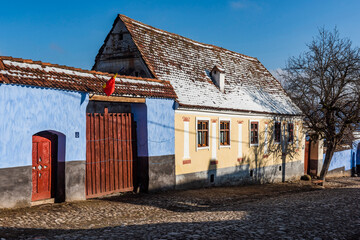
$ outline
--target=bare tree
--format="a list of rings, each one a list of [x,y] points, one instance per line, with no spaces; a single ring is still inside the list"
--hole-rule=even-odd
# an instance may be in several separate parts
[[[303,112],[305,116],[304,124],[309,130],[311,139],[325,139],[327,144],[325,159],[320,175],[320,179],[325,180],[332,157],[336,148],[344,138],[351,138],[351,134],[360,121],[360,48],[352,46],[352,42],[346,38],[340,38],[338,30],[329,31],[322,28],[317,36],[313,39],[311,43],[307,44],[308,50],[297,57],[291,57],[287,62],[283,76],[285,79],[284,87],[293,100]]]

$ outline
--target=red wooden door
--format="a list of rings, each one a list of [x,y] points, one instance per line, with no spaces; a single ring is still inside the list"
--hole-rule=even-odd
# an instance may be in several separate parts
[[[39,136],[33,136],[32,139],[32,181],[33,185],[32,194],[32,201],[47,199],[51,198],[51,142],[49,139]]]
[[[304,174],[308,174],[309,165],[310,149],[310,141],[308,140],[306,140],[305,145],[305,150],[304,165]]]

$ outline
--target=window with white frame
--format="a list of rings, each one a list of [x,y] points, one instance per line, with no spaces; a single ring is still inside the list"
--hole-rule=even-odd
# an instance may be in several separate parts
[[[230,144],[230,121],[220,121],[220,145],[223,146],[229,146]]]
[[[197,141],[198,147],[208,147],[209,145],[209,121],[207,120],[198,120],[197,123]]]
[[[258,145],[259,141],[259,132],[258,134],[259,128],[259,121],[250,121],[250,144],[253,145]]]

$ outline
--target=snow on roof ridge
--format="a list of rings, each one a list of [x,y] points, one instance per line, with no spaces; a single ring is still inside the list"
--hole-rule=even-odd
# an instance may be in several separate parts
[[[194,45],[209,49],[215,49],[221,51],[226,51],[229,53],[238,55],[238,56],[248,60],[254,61],[258,61],[257,57],[253,57],[233,51],[222,47],[210,44],[200,42],[180,35],[175,33],[169,32],[165,30],[160,29],[133,19],[122,14],[118,14],[118,16],[122,21],[126,22],[130,22],[139,26],[150,30],[161,34],[173,37],[175,37],[179,40],[185,41]]]
[[[14,63],[20,67],[22,65],[17,63],[22,63],[28,65],[36,65],[40,66],[37,68],[47,68],[45,67],[55,68],[82,73],[87,74],[89,78],[95,75],[103,75],[100,77],[111,77],[114,75],[113,73],[103,72],[92,70],[87,70],[79,68],[71,67],[70,66],[54,64],[37,60],[25,59],[20,58],[16,58],[9,56],[0,56],[0,62],[1,62],[6,65],[10,64],[15,65],[11,63]],[[164,83],[170,84],[170,81],[149,78],[145,78],[132,76],[121,75],[117,75],[116,79],[128,79],[146,81],[162,83],[166,82]],[[73,75],[77,75],[76,72],[75,74],[71,74]],[[35,68],[30,66],[29,66],[31,68]]]
[[[0,56],[0,83],[42,87],[56,89],[93,93],[103,95],[102,87],[103,83],[110,79],[110,77],[115,75],[106,73],[104,74],[95,74],[95,71],[80,71],[75,68],[59,68],[58,65],[47,63],[43,64],[42,62],[16,58]],[[169,81],[127,76],[117,76],[116,81],[114,96],[142,96],[160,98],[167,98],[176,99],[177,95],[174,91],[172,86]]]
[[[65,69],[75,71],[87,72],[91,72],[93,71],[79,68],[77,68],[64,65],[54,64],[46,62],[43,62],[39,60],[25,59],[12,57],[10,56],[0,56],[0,60],[6,60],[16,62],[18,62],[30,64],[36,64],[41,65],[48,66]],[[103,74],[102,72],[101,74]]]

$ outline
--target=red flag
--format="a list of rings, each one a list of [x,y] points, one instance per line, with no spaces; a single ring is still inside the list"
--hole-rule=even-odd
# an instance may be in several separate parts
[[[109,96],[114,92],[115,88],[115,79],[117,75],[117,72],[111,79],[106,82],[107,83],[103,85],[103,89],[106,95]]]

